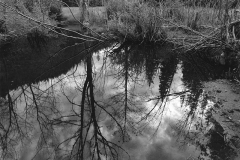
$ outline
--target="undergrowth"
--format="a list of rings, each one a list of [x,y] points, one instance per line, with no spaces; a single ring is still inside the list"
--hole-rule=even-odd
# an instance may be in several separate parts
[[[54,25],[56,25],[56,21],[55,16],[53,19],[53,14],[59,14],[59,12],[58,13],[52,13],[53,7],[56,11],[60,11],[61,6],[60,3],[55,0],[48,1],[48,0],[37,1],[31,0],[22,0],[20,1],[5,1],[5,3],[2,2],[0,5],[0,10],[1,14],[0,18],[0,22],[5,22],[0,24],[0,33],[2,33],[1,37],[3,37],[3,33],[5,35],[14,37],[25,36],[33,31],[37,30],[46,36],[50,35],[49,34],[49,29],[42,25],[40,24],[43,23]],[[26,17],[21,16],[19,13],[23,13]],[[31,20],[31,18],[37,21],[39,22],[37,22]],[[4,33],[3,31],[4,28]]]

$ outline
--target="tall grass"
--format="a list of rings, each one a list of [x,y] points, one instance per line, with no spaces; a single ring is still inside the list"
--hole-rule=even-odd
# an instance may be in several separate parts
[[[220,0],[224,3],[215,3],[215,1],[210,1],[202,0],[198,1],[194,0],[170,0],[157,2],[153,1],[149,1],[142,3],[134,1],[125,1],[109,0],[107,6],[107,10],[109,18],[109,28],[118,32],[123,35],[126,35],[126,37],[132,37],[156,41],[160,39],[164,40],[166,37],[166,32],[169,33],[169,28],[173,28],[178,29],[185,28],[189,29],[186,31],[194,31],[201,32],[205,34],[211,33],[214,29],[219,28],[224,25],[240,18],[240,14],[235,14],[233,8],[231,11],[230,6],[233,6],[229,4],[224,0]],[[185,34],[190,32],[186,32],[182,34]],[[234,1],[230,0],[227,2]],[[197,32],[193,32],[194,34]]]
[[[166,34],[163,28],[162,27],[162,20],[158,17],[161,13],[161,11],[154,6],[151,6],[151,5],[147,3],[139,5],[138,3],[121,1],[116,1],[112,0],[108,2],[108,4],[107,8],[109,19],[109,29],[116,32],[126,38],[131,39],[143,41],[148,41],[153,42],[162,41],[166,39]]]
[[[216,20],[217,14],[214,9],[197,7],[196,6],[192,7],[187,6],[178,0],[172,0],[158,3],[151,1],[144,3],[122,1],[108,0],[107,10],[109,18],[109,29],[115,31],[122,35],[129,38],[142,40],[153,41],[164,41],[167,37],[168,27],[172,25],[172,22],[178,26],[185,26],[197,31],[201,26],[214,25],[219,23]]]

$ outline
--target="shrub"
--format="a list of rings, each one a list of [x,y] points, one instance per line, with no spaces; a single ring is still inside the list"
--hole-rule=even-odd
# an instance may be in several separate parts
[[[64,20],[64,19],[61,12],[61,8],[55,6],[51,6],[49,10],[49,16],[50,18],[59,22]]]

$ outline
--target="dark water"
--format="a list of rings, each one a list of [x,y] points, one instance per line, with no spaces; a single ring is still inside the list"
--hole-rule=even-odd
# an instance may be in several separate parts
[[[108,42],[104,43],[92,42],[85,43],[64,38],[44,40],[38,45],[30,44],[25,40],[1,48],[1,67],[0,74],[1,84],[0,88],[1,100],[1,123],[0,127],[1,143],[1,152],[4,159],[14,159],[26,160],[34,158],[38,160],[57,159],[111,159],[156,160],[194,160],[198,159],[223,160],[239,160],[239,137],[237,133],[226,140],[226,131],[218,120],[211,116],[212,109],[217,106],[206,93],[202,82],[218,79],[226,79],[231,77],[230,72],[234,70],[234,64],[221,59],[221,51],[206,49],[198,52],[182,53],[172,50],[173,46],[167,44],[159,46],[139,45],[128,42],[122,43]]]

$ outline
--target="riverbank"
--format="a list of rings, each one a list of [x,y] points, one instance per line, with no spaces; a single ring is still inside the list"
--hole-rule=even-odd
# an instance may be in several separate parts
[[[152,2],[142,3],[110,0],[104,7],[88,7],[88,11],[84,23],[85,27],[90,29],[98,33],[111,33],[120,39],[124,40],[128,39],[134,41],[151,41],[149,42],[168,41],[188,49],[196,46],[210,46],[214,44],[219,46],[223,43],[237,42],[240,34],[237,26],[239,25],[238,20],[240,16],[237,9],[232,9],[224,8],[224,6],[217,8],[216,7],[188,6],[181,2],[175,2],[171,1],[171,3],[167,2],[156,4]],[[81,24],[77,21],[80,19],[79,7],[63,7],[61,10],[63,18],[66,19],[59,24],[79,30]],[[226,14],[230,17],[227,19],[223,19]]]
[[[110,0],[103,7],[88,7],[83,24],[84,26],[82,31],[82,24],[79,22],[80,18],[80,12],[79,7],[64,7],[51,9],[51,16],[42,14],[38,7],[36,7],[37,12],[33,14],[29,12],[23,4],[17,4],[21,7],[21,12],[11,13],[9,17],[13,20],[4,22],[8,32],[2,34],[1,39],[7,36],[22,36],[36,29],[47,36],[54,32],[64,32],[64,28],[76,31],[93,36],[98,36],[102,34],[104,38],[110,38],[114,37],[122,41],[127,40],[131,41],[156,43],[169,42],[187,50],[194,48],[217,46],[228,45],[233,42],[235,46],[239,46],[238,41],[239,37],[238,34],[239,30],[237,29],[239,24],[237,20],[240,18],[240,14],[235,14],[235,10],[227,10],[229,18],[225,21],[224,17],[225,13],[225,8],[220,8],[196,6],[188,6],[182,2],[163,2],[158,4],[151,2],[144,3]],[[58,22],[54,21],[56,18]]]
[[[221,126],[223,130],[223,135],[225,142],[228,142],[234,149],[239,150],[240,146],[240,117],[239,119],[240,111],[240,84],[239,82],[235,82],[224,80],[215,80],[217,81],[208,82],[204,83],[204,89],[207,95],[212,102],[214,102],[214,106],[212,106],[209,113],[208,113],[210,118],[211,116],[211,121],[217,121]]]
[[[199,50],[203,48],[221,48],[224,52],[225,48],[230,48],[231,52],[234,51],[237,56],[239,55],[240,44],[238,39],[240,39],[238,26],[240,22],[236,19],[240,18],[239,14],[233,14],[229,11],[230,20],[226,24],[222,23],[224,12],[219,9],[207,7],[194,6],[187,6],[179,2],[153,4],[149,2],[141,4],[132,2],[122,2],[110,0],[105,7],[88,7],[88,11],[83,24],[84,26],[82,31],[82,25],[79,21],[80,17],[79,7],[62,7],[59,11],[57,8],[51,17],[58,17],[58,22],[55,21],[47,16],[45,17],[46,23],[42,24],[41,20],[43,15],[38,17],[32,22],[35,26],[24,26],[26,30],[19,28],[22,30],[15,30],[16,25],[8,25],[8,33],[2,33],[0,40],[4,41],[9,38],[23,36],[27,38],[35,38],[34,34],[39,35],[48,37],[52,35],[63,35],[68,36],[69,32],[78,33],[74,38],[78,39],[103,41],[111,39],[119,41],[128,41],[140,43],[148,43],[157,44],[170,43],[174,45],[173,49],[184,51]],[[15,13],[14,16],[21,17],[16,23],[24,22],[24,24],[30,21],[29,17],[22,17],[19,13]],[[223,53],[227,55],[228,53]]]

